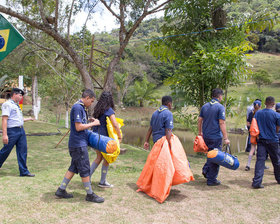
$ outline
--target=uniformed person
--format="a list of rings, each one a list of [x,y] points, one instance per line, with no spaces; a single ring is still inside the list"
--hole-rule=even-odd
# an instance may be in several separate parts
[[[79,173],[81,178],[87,194],[85,200],[92,202],[100,203],[104,202],[104,198],[97,196],[92,190],[90,179],[90,166],[88,152],[88,129],[92,127],[100,124],[99,119],[92,119],[90,123],[88,123],[88,117],[85,108],[90,106],[95,100],[95,95],[93,91],[88,89],[83,92],[81,99],[73,105],[70,114],[70,119],[71,123],[70,134],[68,145],[71,158],[71,164],[66,173],[62,182],[60,186],[56,191],[55,195],[60,198],[71,198],[74,196],[66,192],[66,188],[69,183],[74,175]]]
[[[198,127],[199,135],[203,136],[204,141],[208,148],[208,151],[215,149],[215,148],[221,150],[222,148],[222,142],[224,137],[224,144],[229,144],[230,142],[228,138],[226,130],[225,115],[225,110],[224,106],[220,104],[223,96],[223,91],[217,87],[216,89],[212,90],[211,97],[212,95],[212,100],[202,106],[198,120]],[[222,184],[217,178],[219,170],[219,165],[211,162],[207,160],[203,168],[202,173],[207,179],[207,186],[216,186]]]
[[[30,173],[28,169],[26,164],[27,158],[27,144],[26,135],[23,127],[24,121],[34,120],[32,117],[23,119],[23,115],[18,103],[19,103],[22,98],[24,94],[24,91],[18,88],[13,88],[11,94],[11,98],[2,105],[2,127],[3,133],[2,138],[4,146],[0,152],[0,169],[9,155],[15,145],[16,145],[16,149],[18,164],[19,166],[20,176],[34,177],[35,175]]]
[[[173,116],[171,111],[172,107],[172,100],[171,96],[163,96],[162,99],[162,106],[157,110],[153,113],[150,123],[150,127],[147,132],[145,140],[144,147],[147,151],[149,148],[149,141],[151,134],[153,137],[153,141],[154,143],[164,136],[166,136],[166,138],[170,146],[170,141],[172,133],[173,125]]]
[[[262,188],[265,186],[262,184],[263,174],[264,176],[265,162],[268,154],[269,154],[274,170],[274,175],[276,180],[279,185],[280,183],[280,158],[279,139],[277,134],[280,129],[280,117],[278,113],[273,110],[275,103],[274,97],[268,96],[265,101],[266,108],[256,112],[255,117],[257,121],[258,126],[259,130],[259,138],[257,141],[257,158],[255,166],[255,173],[252,184],[252,187],[256,189],[258,188]]]

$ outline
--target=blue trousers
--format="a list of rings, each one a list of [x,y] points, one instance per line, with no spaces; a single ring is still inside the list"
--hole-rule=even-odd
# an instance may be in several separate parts
[[[259,140],[257,144],[257,158],[255,166],[255,174],[253,180],[252,186],[256,187],[261,185],[264,173],[265,161],[267,157],[268,153],[269,155],[274,168],[274,175],[276,180],[280,185],[280,151],[278,142],[270,142],[266,140]]]
[[[13,128],[7,128],[8,142],[0,151],[0,168],[6,160],[15,145],[16,145],[16,150],[18,163],[19,167],[20,175],[21,176],[27,175],[29,172],[26,165],[27,157],[27,144],[26,135],[23,127],[17,127]]]
[[[212,184],[216,182],[217,181],[217,177],[219,172],[219,168],[220,166],[216,164],[211,162],[207,159],[207,160],[202,170],[203,173],[206,174],[207,182],[207,184]],[[220,150],[222,149],[222,138],[218,139],[210,139],[204,138],[205,143],[207,146],[209,151],[214,150],[212,149],[216,148]]]

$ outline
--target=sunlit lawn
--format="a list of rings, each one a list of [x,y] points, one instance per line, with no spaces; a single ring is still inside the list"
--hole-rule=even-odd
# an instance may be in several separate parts
[[[85,193],[79,177],[75,176],[69,185],[68,191],[74,194],[74,198],[66,200],[55,198],[54,193],[59,185],[69,165],[70,159],[68,153],[67,144],[68,136],[64,139],[58,148],[54,148],[62,136],[28,136],[28,166],[31,172],[36,174],[36,178],[19,177],[15,151],[14,149],[6,162],[0,170],[0,223],[279,223],[280,219],[279,211],[280,207],[279,201],[280,189],[274,178],[271,166],[265,173],[264,181],[265,189],[255,190],[250,188],[253,171],[248,172],[244,171],[247,156],[244,152],[238,155],[242,166],[235,172],[221,167],[219,178],[222,182],[222,186],[214,187],[208,187],[200,172],[205,160],[204,156],[188,156],[196,181],[191,183],[173,186],[170,195],[164,203],[160,204],[143,193],[137,193],[136,182],[144,165],[148,152],[125,145],[121,146],[127,149],[127,153],[119,156],[118,160],[109,167],[108,181],[115,186],[111,189],[101,189],[97,187],[100,176],[100,168],[98,168],[92,179],[94,192],[105,198],[105,202],[101,204],[90,203],[85,201]],[[30,122],[25,125],[27,133],[46,132],[52,132],[56,130],[55,126],[40,122]],[[95,154],[91,149],[89,153],[91,161],[95,158]]]

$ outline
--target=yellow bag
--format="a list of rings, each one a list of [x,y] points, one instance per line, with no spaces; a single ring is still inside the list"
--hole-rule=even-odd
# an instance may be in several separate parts
[[[109,117],[106,117],[106,121],[107,125],[106,125],[109,137],[110,137],[116,140],[117,142],[117,149],[114,153],[110,154],[108,154],[101,152],[103,156],[106,160],[109,163],[113,163],[117,158],[120,153],[120,146],[117,133],[114,129],[110,119]],[[120,128],[124,125],[123,120],[124,119],[116,118],[117,123],[118,123]],[[122,136],[122,132],[120,129],[121,134]]]

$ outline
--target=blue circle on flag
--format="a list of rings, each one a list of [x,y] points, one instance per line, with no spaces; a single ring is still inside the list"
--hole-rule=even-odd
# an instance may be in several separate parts
[[[4,47],[5,43],[5,39],[0,35],[0,50]]]

